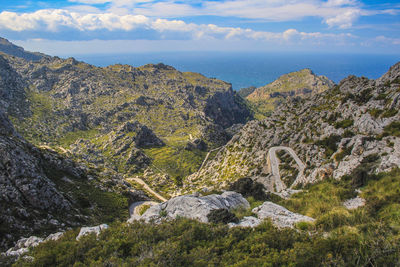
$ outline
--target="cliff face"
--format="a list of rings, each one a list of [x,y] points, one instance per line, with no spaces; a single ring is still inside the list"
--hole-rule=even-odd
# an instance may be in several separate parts
[[[392,168],[400,165],[400,116],[399,112],[400,104],[400,62],[379,79],[373,80],[351,76],[341,81],[339,85],[323,92],[304,99],[297,98],[286,101],[279,105],[269,118],[259,121],[252,121],[246,124],[238,134],[222,149],[198,172],[189,177],[186,188],[221,187],[241,177],[249,176],[261,182],[271,191],[278,191],[272,175],[268,154],[269,148],[283,146],[293,148],[305,166],[303,183],[315,182],[326,177],[333,177],[337,179],[360,171],[375,172],[387,171]],[[298,167],[285,152],[281,152],[279,166],[283,178],[288,177],[288,188],[292,182],[289,175],[297,175]]]
[[[90,171],[84,167],[77,164],[71,160],[51,151],[40,149],[32,145],[19,136],[4,113],[0,110],[0,237],[0,249],[8,247],[22,236],[29,236],[33,234],[47,234],[84,224],[96,223],[103,220],[107,220],[108,213],[126,209],[127,203],[111,203],[116,199],[125,199],[120,193],[127,189],[122,183],[117,187],[118,182],[111,188],[105,188],[105,183],[113,180],[105,177],[102,182],[100,176],[93,172],[89,175]],[[118,217],[123,214],[114,214]],[[104,202],[109,202],[105,207]]]
[[[273,82],[262,87],[257,88],[250,94],[246,96],[246,99],[253,103],[261,113],[266,113],[270,112],[281,102],[285,99],[292,97],[303,97],[312,95],[318,93],[320,93],[334,86],[336,84],[324,76],[317,76],[309,69],[304,69],[299,71],[290,73],[283,75]]]

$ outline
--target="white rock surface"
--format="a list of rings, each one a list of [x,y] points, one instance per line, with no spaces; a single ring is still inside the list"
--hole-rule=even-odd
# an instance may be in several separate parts
[[[101,225],[90,227],[83,227],[81,228],[79,233],[77,237],[76,236],[76,240],[78,240],[82,237],[91,233],[95,233],[97,236],[103,230],[108,228],[108,225],[106,224],[101,224]]]
[[[50,234],[47,238],[46,237],[44,241],[50,241],[48,240],[56,241],[58,240],[63,236],[64,232],[56,232],[58,233]]]
[[[17,241],[16,245],[12,248],[11,248],[4,253],[6,256],[10,256],[19,257],[29,251],[29,248],[34,247],[40,244],[43,240],[42,238],[34,236],[32,236],[28,238],[23,238]]]
[[[262,221],[259,219],[252,216],[249,216],[245,217],[237,223],[230,223],[227,225],[231,228],[232,227],[255,227],[259,225]]]
[[[308,222],[313,222],[314,220],[313,218],[292,212],[283,207],[272,202],[266,201],[261,206],[257,207],[252,210],[253,213],[257,214],[259,219],[267,219],[267,218],[271,219],[274,224],[279,227],[293,227],[299,222],[305,221]]]
[[[358,196],[357,197],[352,199],[346,200],[343,204],[346,208],[350,210],[359,208],[360,207],[364,206],[366,202],[365,199],[362,198]]]
[[[229,210],[241,207],[248,209],[250,206],[246,199],[240,194],[235,192],[227,191],[220,195],[215,194],[206,196],[199,196],[198,194],[179,196],[171,199],[166,202],[150,207],[142,216],[133,218],[134,220],[141,219],[148,222],[153,220],[157,222],[164,218],[167,219],[173,219],[177,217],[183,217],[198,220],[202,222],[208,222],[207,216],[210,211],[217,209],[227,209]]]

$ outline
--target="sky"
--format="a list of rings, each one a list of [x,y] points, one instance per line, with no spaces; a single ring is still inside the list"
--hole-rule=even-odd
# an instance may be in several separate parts
[[[0,0],[0,36],[8,39],[29,50],[42,52],[54,55],[75,54],[130,53],[159,51],[230,51],[309,52],[400,54],[400,1],[354,0],[197,0],[56,0],[29,1],[25,0]]]

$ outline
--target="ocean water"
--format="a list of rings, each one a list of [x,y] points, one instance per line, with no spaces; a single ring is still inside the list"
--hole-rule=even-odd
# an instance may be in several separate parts
[[[246,87],[253,86],[259,87],[267,84],[273,81],[283,74],[299,70],[305,68],[310,68],[315,73],[319,75],[324,75],[337,83],[344,78],[350,75],[363,76],[372,79],[378,78],[382,75],[394,64],[400,61],[400,55],[372,55],[350,54],[316,54],[272,53],[244,53],[222,52],[165,52],[161,53],[114,54],[100,55],[76,55],[75,58],[97,66],[105,66],[118,63],[139,66],[150,63],[163,63],[172,66],[181,71],[187,71],[198,72],[208,77],[214,77],[225,81],[231,83],[235,90]]]

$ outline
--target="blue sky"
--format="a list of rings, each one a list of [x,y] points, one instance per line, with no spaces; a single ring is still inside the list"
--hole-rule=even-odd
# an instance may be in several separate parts
[[[0,36],[7,38],[28,49],[53,54],[77,54],[100,53],[118,53],[164,51],[265,51],[360,53],[383,53],[400,54],[400,1],[317,0],[228,0],[224,1],[210,0],[191,0],[187,1],[175,0],[55,0],[49,1],[1,0],[0,15]]]

